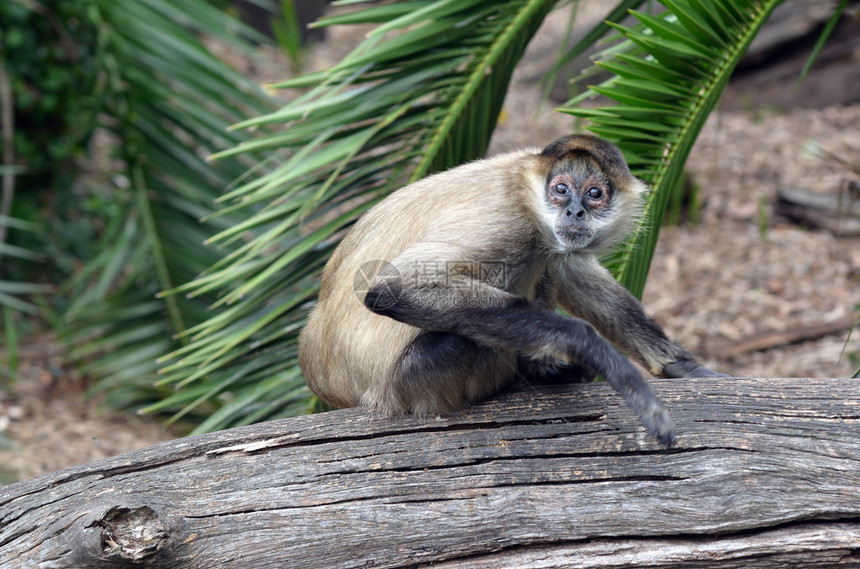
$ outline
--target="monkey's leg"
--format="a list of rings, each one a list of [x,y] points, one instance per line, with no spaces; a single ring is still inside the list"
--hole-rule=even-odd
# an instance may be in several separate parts
[[[541,383],[591,383],[596,377],[596,373],[578,364],[571,364],[552,358],[547,358],[536,360],[520,357],[518,363],[519,373],[525,377]]]
[[[391,379],[376,392],[369,392],[368,399],[382,398],[376,401],[364,401],[372,406],[402,410],[420,414],[446,414],[488,397],[510,383],[516,371],[514,355],[480,345],[463,336],[437,331],[420,333],[405,350]]]
[[[468,338],[480,345],[512,352],[534,359],[553,357],[569,363],[582,365],[602,375],[657,438],[669,448],[674,442],[674,432],[671,419],[649,385],[639,374],[633,365],[583,320],[561,316],[534,303],[478,282],[448,292],[449,296],[443,303],[439,298],[445,291],[440,284],[430,288],[435,294],[428,294],[427,287],[419,289],[405,285],[403,281],[397,278],[374,284],[366,295],[365,306],[377,313],[425,330],[451,333]]]

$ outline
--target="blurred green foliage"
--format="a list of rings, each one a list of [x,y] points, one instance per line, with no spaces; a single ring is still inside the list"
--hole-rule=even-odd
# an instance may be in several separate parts
[[[16,360],[13,339],[31,330],[35,320],[15,313],[38,314],[71,348],[70,359],[97,382],[95,387],[112,406],[135,407],[169,396],[171,389],[157,389],[157,357],[181,344],[175,337],[189,325],[201,320],[213,298],[158,297],[159,292],[191,279],[219,259],[223,252],[204,244],[208,236],[238,222],[230,215],[204,223],[222,191],[253,164],[255,158],[208,160],[212,153],[239,145],[248,135],[230,130],[232,123],[273,110],[273,101],[253,79],[233,65],[266,65],[255,48],[266,39],[206,0],[7,0],[0,4],[0,79],[8,95],[0,99],[0,110],[14,119],[3,135],[14,134],[14,154],[2,153],[3,198],[12,197],[12,208],[0,220],[9,230],[0,235],[0,304],[4,315],[0,332],[0,377],[14,377]],[[213,53],[229,54],[231,65]]]
[[[25,168],[16,183],[20,192],[50,188],[63,189],[69,187],[78,175],[71,159],[84,154],[106,100],[104,89],[100,86],[97,29],[90,0],[69,0],[41,3],[9,0],[0,3],[0,54],[11,84],[15,108],[14,146],[17,163]]]

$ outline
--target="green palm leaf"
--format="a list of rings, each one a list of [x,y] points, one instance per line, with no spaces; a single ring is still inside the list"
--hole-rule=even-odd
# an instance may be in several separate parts
[[[217,292],[221,295],[216,315],[186,331],[190,343],[164,359],[163,382],[196,392],[183,399],[185,407],[205,404],[220,396],[224,406],[199,429],[211,429],[293,413],[308,406],[311,400],[297,366],[296,339],[318,287],[320,269],[342,234],[370,205],[409,181],[484,155],[514,68],[532,35],[557,0],[510,0],[496,3],[479,0],[413,0],[376,6],[323,20],[319,25],[381,23],[359,47],[331,69],[282,83],[278,87],[311,87],[307,93],[281,110],[239,124],[240,129],[281,123],[287,127],[275,134],[254,139],[218,156],[234,156],[250,150],[268,150],[270,157],[253,178],[224,196],[224,212],[245,214],[246,221],[216,234],[210,241],[233,249],[196,280],[173,291],[189,295]],[[166,402],[149,410],[170,408]]]
[[[53,288],[42,284],[3,279],[2,264],[0,264],[0,308],[34,314],[38,313],[38,308],[32,303],[22,299],[23,297],[49,293]],[[5,243],[5,234],[0,239],[0,263],[4,262],[2,256],[28,261],[44,261],[44,256],[30,250]],[[37,229],[35,224],[0,214],[0,228],[4,227],[16,229],[22,231],[33,231]],[[0,330],[0,340],[3,339],[3,330]],[[0,167],[0,175],[2,175],[5,167]],[[5,233],[0,229],[1,234]]]
[[[200,37],[216,38],[237,52],[253,57],[242,25],[205,0],[95,0],[91,10],[102,34],[96,61],[104,67],[111,115],[105,126],[123,143],[117,148],[126,166],[127,189],[115,188],[121,207],[106,229],[96,256],[63,287],[63,295],[72,299],[59,324],[62,336],[73,346],[72,358],[83,363],[83,371],[100,379],[93,390],[105,394],[110,405],[136,407],[169,394],[169,389],[155,394],[152,388],[158,378],[156,358],[180,345],[175,338],[184,329],[203,320],[214,297],[190,299],[176,296],[157,298],[157,293],[193,278],[220,258],[221,252],[204,244],[208,236],[240,222],[226,213],[201,225],[200,218],[210,215],[221,192],[247,169],[249,157],[226,159],[213,164],[207,154],[237,145],[248,135],[228,128],[251,113],[268,113],[274,106],[261,88],[210,53]]]
[[[571,104],[560,110],[590,120],[589,130],[614,142],[622,149],[635,174],[650,183],[652,190],[646,202],[645,220],[628,244],[608,262],[621,282],[637,296],[641,296],[652,257],[661,221],[671,190],[677,183],[688,155],[706,119],[714,107],[733,71],[758,31],[781,0],[661,0],[668,10],[658,16],[631,11],[641,24],[634,27],[613,26],[627,38],[623,44],[612,49],[610,57],[596,64],[613,73],[614,77],[590,90],[616,101],[615,105],[593,109],[577,108]]]

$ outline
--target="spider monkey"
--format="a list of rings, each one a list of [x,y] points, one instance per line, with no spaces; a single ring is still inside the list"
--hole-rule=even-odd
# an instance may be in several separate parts
[[[632,231],[641,213],[644,184],[633,176],[617,146],[590,135],[570,135],[554,141],[542,150],[521,150],[470,163],[422,179],[396,191],[367,212],[342,240],[325,267],[319,298],[299,339],[299,359],[309,387],[324,400],[338,407],[361,405],[383,411],[446,414],[495,394],[521,374],[583,381],[601,374],[666,448],[676,441],[671,419],[652,389],[619,349],[645,366],[655,375],[669,377],[719,377],[723,375],[699,365],[691,354],[670,339],[645,313],[640,303],[614,279],[596,258],[621,242]],[[559,304],[572,318],[555,312]]]

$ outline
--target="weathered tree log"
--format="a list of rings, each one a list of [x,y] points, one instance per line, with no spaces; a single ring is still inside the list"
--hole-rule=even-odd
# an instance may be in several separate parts
[[[22,567],[271,568],[442,567],[446,568],[785,567],[860,567],[860,379],[692,379],[653,381],[675,420],[679,444],[668,452],[659,446],[605,384],[546,386],[507,395],[446,418],[379,417],[358,408],[279,421],[168,442],[127,454],[31,479],[0,489],[0,566],[11,569]]]

